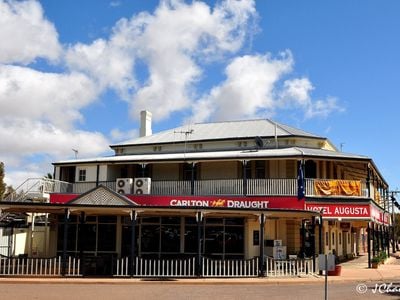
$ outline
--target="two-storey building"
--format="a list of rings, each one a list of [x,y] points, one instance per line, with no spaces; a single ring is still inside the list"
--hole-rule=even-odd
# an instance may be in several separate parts
[[[342,259],[363,252],[373,254],[388,247],[388,226],[390,222],[388,207],[388,186],[370,157],[341,152],[326,138],[269,120],[254,120],[193,124],[151,134],[151,113],[141,112],[141,136],[133,140],[111,146],[116,155],[89,159],[76,159],[54,163],[54,181],[49,183],[50,195],[46,203],[35,201],[5,202],[0,205],[4,213],[29,212],[28,227],[20,230],[27,235],[28,245],[20,254],[41,257],[61,257],[59,261],[70,263],[60,265],[61,272],[88,275],[181,276],[254,276],[315,270],[316,253],[334,253]],[[44,228],[40,241],[33,234],[35,226]]]

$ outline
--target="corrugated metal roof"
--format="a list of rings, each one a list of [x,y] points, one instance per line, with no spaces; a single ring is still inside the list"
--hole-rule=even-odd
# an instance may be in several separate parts
[[[223,160],[235,159],[239,160],[244,159],[256,159],[267,158],[271,159],[276,158],[293,157],[297,158],[308,157],[331,159],[362,160],[369,160],[371,159],[365,156],[340,152],[318,149],[295,147],[291,148],[247,150],[223,151],[204,152],[174,153],[140,154],[136,155],[126,155],[88,159],[83,159],[63,161],[58,162],[54,164],[58,164],[109,163],[141,162],[172,161],[202,161],[218,159]]]
[[[176,143],[188,141],[198,141],[249,138],[253,138],[257,136],[264,137],[275,137],[275,129],[277,137],[288,136],[302,136],[312,138],[324,138],[314,134],[266,119],[260,119],[258,120],[231,121],[208,123],[200,123],[182,126],[177,128],[171,129],[154,134],[150,136],[141,137],[118,144],[112,145],[110,146],[113,147],[128,145],[142,145],[147,144]]]

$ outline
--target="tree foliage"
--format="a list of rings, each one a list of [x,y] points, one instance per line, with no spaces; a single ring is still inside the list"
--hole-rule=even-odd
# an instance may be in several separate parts
[[[394,229],[395,227],[395,234],[397,238],[398,241],[400,238],[400,213],[396,213],[395,216]]]
[[[0,162],[0,200],[2,200],[4,195],[6,191],[6,184],[4,182],[5,173],[4,168],[4,163],[2,162]]]

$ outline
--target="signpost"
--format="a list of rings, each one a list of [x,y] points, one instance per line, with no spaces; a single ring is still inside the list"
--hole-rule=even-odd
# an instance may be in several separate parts
[[[318,260],[319,262],[319,270],[323,270],[325,273],[325,300],[329,299],[328,298],[328,286],[327,281],[328,271],[332,271],[335,270],[335,255],[331,254],[319,254]]]

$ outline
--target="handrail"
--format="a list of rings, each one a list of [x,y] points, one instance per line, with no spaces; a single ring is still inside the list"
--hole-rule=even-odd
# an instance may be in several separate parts
[[[70,183],[62,181],[47,178],[43,177],[44,178],[28,178],[21,184],[11,193],[7,197],[2,200],[5,201],[9,201],[20,202],[26,199],[26,196],[32,193],[37,193],[42,194],[54,192],[56,191],[57,187],[61,187],[61,185],[70,184]]]

